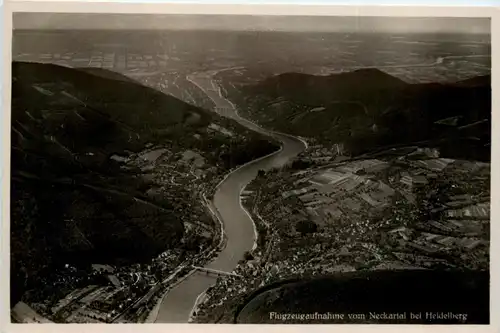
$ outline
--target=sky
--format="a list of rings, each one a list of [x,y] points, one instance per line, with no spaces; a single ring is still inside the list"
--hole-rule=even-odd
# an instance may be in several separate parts
[[[182,15],[174,14],[170,15],[144,14],[89,14],[39,13],[15,13],[13,20],[13,29],[107,29],[120,30],[127,29],[131,30],[140,29],[171,30],[257,30],[289,31],[294,32],[300,31],[309,32],[317,31],[326,32],[379,32],[412,33],[418,32],[427,33],[475,33],[490,34],[490,18],[437,18],[433,17],[423,18],[399,17],[352,17],[290,16],[249,16],[221,15]]]

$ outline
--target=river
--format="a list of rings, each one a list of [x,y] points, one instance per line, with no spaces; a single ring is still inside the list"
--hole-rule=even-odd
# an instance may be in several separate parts
[[[255,241],[254,223],[240,204],[240,193],[256,176],[259,170],[266,170],[282,166],[303,151],[306,147],[306,143],[295,137],[266,130],[253,123],[239,116],[234,105],[222,96],[220,92],[216,93],[211,89],[216,84],[209,76],[199,76],[190,76],[189,80],[199,86],[216,104],[225,110],[224,116],[232,118],[248,128],[266,135],[271,135],[281,142],[282,148],[275,153],[248,163],[230,173],[224,181],[217,188],[214,196],[213,203],[222,219],[227,239],[227,243],[224,249],[209,263],[204,267],[230,272],[234,270],[239,260],[243,258],[245,252],[251,250]],[[156,319],[156,323],[186,323],[197,297],[209,287],[215,283],[216,277],[197,272],[185,279],[166,294],[162,302]],[[232,111],[227,113],[229,104]]]

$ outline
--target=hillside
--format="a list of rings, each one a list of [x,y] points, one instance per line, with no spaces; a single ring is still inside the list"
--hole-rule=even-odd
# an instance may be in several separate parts
[[[115,80],[128,82],[133,83],[140,84],[139,82],[123,74],[106,69],[102,68],[84,67],[80,68],[77,68],[77,70],[108,79],[112,79]]]
[[[489,322],[489,272],[453,271],[406,270],[402,271],[355,272],[297,281],[285,281],[265,287],[251,295],[236,315],[235,321],[239,323],[294,324],[316,323],[321,324],[455,324],[463,323],[470,324],[485,324]],[[271,318],[269,314],[295,313],[323,314],[328,313],[344,316],[330,319],[310,318],[301,320],[297,318]],[[465,316],[446,319],[430,318],[426,313],[451,313],[456,315],[465,313]],[[399,318],[390,319],[382,317],[385,314],[401,314]],[[410,313],[415,314],[411,318]]]
[[[293,73],[286,73],[269,78],[255,85],[243,88],[244,106],[243,112],[263,125],[282,131],[316,139],[322,144],[344,143],[350,154],[356,155],[387,146],[419,142],[431,146],[439,147],[445,157],[488,160],[489,156],[491,117],[491,88],[489,76],[477,77],[461,82],[445,84],[408,84],[377,69],[364,69],[351,72],[322,76]]]
[[[311,156],[330,156],[333,149],[311,149],[285,168],[260,174],[246,188],[247,193],[241,202],[254,219],[259,235],[256,249],[234,270],[245,278],[222,280],[207,292],[207,299],[197,316],[197,323],[226,323],[233,320],[234,310],[248,303],[238,320],[244,323],[279,323],[269,317],[269,312],[284,313],[349,313],[421,311],[464,311],[469,314],[469,323],[487,321],[488,270],[490,263],[490,163],[439,158],[437,149],[408,146],[377,153],[376,158],[347,159],[341,162],[311,162]],[[310,281],[314,277],[327,276],[338,274],[323,284]],[[290,280],[305,281],[280,288],[276,285]],[[404,274],[381,273],[377,272],[407,270]],[[336,323],[347,323],[349,318],[340,318]],[[227,297],[228,301],[218,304],[220,297]],[[469,284],[475,284],[474,291],[469,289]],[[266,290],[270,291],[260,296],[255,295]],[[355,317],[357,323],[368,323]],[[422,269],[430,273],[421,275]]]
[[[276,149],[274,145],[237,124],[149,88],[124,80],[106,78],[107,74],[97,76],[84,71],[46,64],[14,62],[12,66],[12,110],[11,247],[12,303],[16,302],[27,288],[35,288],[46,283],[42,276],[49,276],[54,269],[66,265],[87,267],[92,263],[128,263],[146,260],[179,243],[184,231],[183,221],[192,208],[190,199],[181,183],[174,190],[172,200],[153,200],[144,193],[152,186],[139,168],[123,168],[122,164],[110,158],[114,154],[125,155],[143,152],[146,146],[162,146],[174,153],[189,150],[199,151],[210,167],[223,174],[230,168]],[[235,134],[231,137],[207,129],[214,123]],[[236,157],[232,155],[234,151],[245,151]]]
[[[389,93],[394,90],[406,85],[406,83],[377,69],[362,69],[346,73],[334,74],[327,76],[317,76],[299,73],[285,73],[271,77],[256,85],[249,87],[248,91],[257,94],[264,94],[273,98],[283,98],[294,102],[312,106],[316,106],[338,100],[348,100],[357,98],[366,99],[376,92],[380,94],[385,91]]]

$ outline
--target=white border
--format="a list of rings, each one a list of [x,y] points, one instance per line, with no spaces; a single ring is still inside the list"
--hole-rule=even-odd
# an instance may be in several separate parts
[[[294,5],[260,4],[256,5],[242,4],[206,4],[202,3],[192,4],[170,3],[122,3],[115,1],[104,2],[99,0],[79,1],[67,1],[63,0],[47,1],[40,0],[32,1],[15,0],[5,3],[5,14],[12,12],[97,13],[123,13],[146,14],[203,14],[226,15],[279,15],[302,16],[386,16],[403,17],[492,17],[495,9],[488,7],[480,7],[466,6],[454,7],[438,5],[434,6],[390,5],[363,6],[341,5]]]
[[[11,67],[12,11],[22,12],[111,13],[191,14],[258,15],[357,16],[440,17],[492,17],[492,73],[493,107],[492,154],[491,221],[496,222],[500,216],[500,206],[492,204],[499,202],[500,177],[497,172],[500,155],[499,141],[500,133],[497,129],[497,109],[500,102],[498,91],[500,77],[494,73],[498,66],[499,57],[493,56],[500,53],[500,26],[498,10],[490,7],[413,6],[409,5],[395,6],[300,5],[190,4],[127,3],[90,1],[86,2],[44,2],[38,1],[13,1],[5,3],[4,18],[4,54],[3,109],[5,113],[1,122],[3,162],[2,173],[2,222],[1,263],[2,311],[0,319],[0,332],[116,332],[125,333],[130,332],[201,331],[205,333],[234,331],[249,332],[256,330],[287,332],[317,331],[328,332],[332,330],[331,325],[310,325],[306,328],[300,325],[201,325],[173,324],[125,324],[121,325],[91,324],[10,324],[9,287],[10,240],[9,236],[10,162],[10,115]],[[500,236],[500,226],[491,222],[491,299],[491,325],[473,326],[466,325],[460,326],[382,325],[336,325],[335,330],[342,332],[376,331],[385,332],[399,332],[404,330],[411,332],[433,331],[448,332],[500,332],[499,275],[500,244],[497,240]]]

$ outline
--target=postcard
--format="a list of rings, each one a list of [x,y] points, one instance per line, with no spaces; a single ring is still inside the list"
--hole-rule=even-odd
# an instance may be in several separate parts
[[[275,324],[275,328],[288,324],[362,325],[490,325],[494,319],[490,272],[492,232],[492,17],[487,10],[475,9],[408,7],[345,7],[327,10],[312,6],[234,6],[218,5],[203,13],[200,5],[107,4],[100,9],[96,4],[46,4],[33,2],[21,9],[21,3],[11,5],[9,80],[8,86],[10,167],[8,254],[11,328],[40,323],[59,324]],[[33,331],[46,325],[30,325]]]

